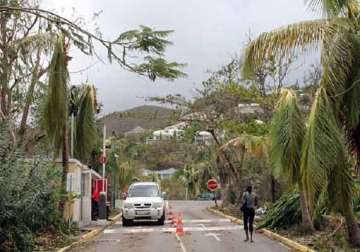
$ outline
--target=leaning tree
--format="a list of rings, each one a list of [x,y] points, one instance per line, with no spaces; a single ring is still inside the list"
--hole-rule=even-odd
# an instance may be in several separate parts
[[[359,70],[360,62],[360,43],[359,30],[360,12],[358,0],[309,0],[309,6],[316,8],[321,7],[325,12],[326,18],[302,22],[262,34],[247,47],[244,72],[251,76],[257,65],[262,63],[264,59],[281,55],[289,55],[295,52],[321,48],[321,60],[323,72],[319,87],[308,120],[302,146],[300,166],[302,182],[306,191],[307,201],[311,210],[316,203],[321,193],[328,192],[329,206],[334,210],[343,214],[346,220],[350,242],[356,246],[360,246],[360,232],[352,210],[353,180],[350,172],[355,170],[350,158],[356,161],[355,167],[359,170],[360,161],[360,103],[358,98],[360,93],[360,74]]]
[[[62,180],[62,187],[65,191],[66,176],[68,169],[69,150],[68,135],[68,125],[69,83],[68,62],[71,58],[68,54],[69,47],[72,43],[82,52],[88,55],[96,55],[96,44],[104,47],[108,53],[109,62],[115,61],[121,68],[149,78],[154,81],[158,78],[172,80],[186,75],[178,69],[185,65],[174,62],[167,62],[164,58],[166,47],[172,43],[165,38],[173,31],[156,31],[142,25],[139,30],[133,30],[122,33],[113,40],[105,40],[99,35],[94,34],[86,30],[76,23],[52,12],[35,7],[31,7],[26,1],[11,1],[3,0],[0,6],[0,17],[1,27],[5,27],[15,24],[25,16],[29,21],[30,27],[25,26],[25,33],[21,44],[25,44],[31,41],[38,41],[51,45],[45,48],[52,52],[52,57],[47,69],[40,68],[34,74],[37,82],[43,71],[48,71],[48,94],[45,100],[43,116],[43,126],[55,150],[55,156],[62,152],[63,169]],[[13,68],[10,64],[18,60],[17,53],[24,47],[19,47],[18,51],[8,50],[4,53],[0,74],[7,78],[1,78],[0,89],[1,95],[0,120],[11,120],[10,110],[12,103],[12,95],[9,91],[9,81],[19,82],[19,80],[11,75]],[[29,39],[27,37],[32,29],[38,22],[42,22],[42,26],[47,29],[37,29],[37,34]],[[143,57],[142,61],[132,61],[134,55]],[[4,44],[8,35],[6,27],[2,38]],[[65,196],[63,196],[60,203],[60,210],[64,208]],[[23,117],[21,131],[22,132],[27,119]],[[17,33],[15,29],[10,35],[14,37]],[[42,58],[36,54],[36,59]],[[31,103],[31,96],[27,101]]]

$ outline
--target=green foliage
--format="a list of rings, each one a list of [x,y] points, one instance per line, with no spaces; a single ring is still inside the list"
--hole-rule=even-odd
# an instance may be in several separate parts
[[[356,213],[357,211],[359,215],[360,213],[360,183],[359,181],[355,184],[354,189],[355,194],[354,192],[353,204],[354,210]]]
[[[187,66],[185,65],[187,64],[182,64],[174,62],[167,62],[165,59],[161,58],[154,58],[150,56],[148,56],[144,58],[144,63],[138,65],[134,68],[135,72],[140,73],[148,73],[148,77],[153,81],[158,78],[164,78],[170,80],[174,80],[180,77],[186,77],[187,75],[183,72],[177,69]]]
[[[161,180],[161,190],[164,192],[166,192],[166,199],[169,200],[181,200],[185,199],[185,189],[183,183],[181,183],[181,181],[175,178],[170,178],[172,179],[165,179]]]
[[[79,110],[76,119],[76,127],[75,150],[75,156],[85,163],[88,163],[91,153],[95,147],[99,136],[98,137],[97,126],[95,116],[97,108],[96,99],[96,94],[95,87],[87,85],[83,87],[83,92],[80,99],[78,106]]]
[[[60,170],[55,167],[51,161],[45,159],[41,156],[31,159],[25,159],[23,153],[12,151],[9,147],[9,137],[7,131],[2,124],[0,127],[0,213],[0,250],[23,251],[32,251],[34,244],[34,235],[39,231],[55,229],[60,227],[62,222],[61,217],[57,210],[57,206],[59,197],[60,177]]]
[[[271,126],[271,154],[270,156],[274,165],[276,175],[281,176],[285,175],[290,183],[297,184],[300,180],[300,163],[302,143],[305,130],[304,119],[299,108],[295,92],[284,89],[282,92],[276,107]]]
[[[323,11],[324,14],[330,17],[335,17],[342,13],[344,13],[346,9],[347,8],[352,5],[353,0],[306,0],[307,3],[309,7]]]
[[[293,190],[293,191],[283,194],[279,200],[274,204],[266,215],[265,219],[262,222],[257,228],[259,229],[263,228],[278,229],[284,229],[289,227],[300,223],[301,221],[300,195],[297,190]]]
[[[320,88],[317,93],[309,118],[307,131],[305,136],[303,154],[301,164],[301,169],[303,172],[303,177],[306,187],[311,205],[314,205],[320,193],[324,190],[331,190],[333,199],[330,201],[337,205],[338,209],[345,208],[351,200],[352,182],[349,172],[349,163],[345,146],[343,133],[339,127],[335,117],[334,111],[324,88]]]
[[[246,134],[256,136],[263,136],[267,135],[268,132],[269,134],[269,124],[267,123],[260,123],[255,120],[250,120],[246,122],[240,122],[237,120],[224,120],[221,124],[221,128],[227,131],[229,135],[237,135]]]
[[[65,43],[63,35],[59,35],[56,42],[52,59],[49,68],[49,83],[48,94],[46,98],[43,115],[43,126],[51,142],[58,154],[63,145],[64,133],[65,135],[64,129],[68,121],[68,81],[69,75],[67,69],[67,56],[65,50]]]
[[[135,172],[134,168],[131,164],[130,162],[119,163],[119,162],[117,163],[118,167],[117,171],[118,177],[119,187],[122,192],[124,192],[127,188],[132,182],[132,181],[135,177]]]
[[[247,49],[244,72],[253,73],[257,66],[270,57],[288,56],[293,52],[303,51],[309,48],[318,48],[321,44],[321,62],[323,70],[319,87],[309,117],[304,140],[303,141],[300,167],[303,182],[311,209],[315,208],[319,201],[319,196],[326,192],[328,196],[327,206],[332,210],[342,213],[346,218],[350,242],[355,246],[360,247],[360,232],[353,217],[352,205],[353,201],[353,186],[354,182],[351,176],[351,166],[359,157],[358,152],[360,148],[353,130],[359,127],[359,103],[356,97],[359,92],[358,82],[359,56],[359,2],[350,0],[311,0],[309,5],[317,8],[322,6],[328,17],[320,20],[313,20],[290,25],[274,31],[260,35]],[[349,155],[350,146],[356,150]]]
[[[169,80],[173,80],[177,78],[186,76],[186,74],[179,70],[186,65],[174,62],[168,62],[162,57],[167,46],[172,44],[171,42],[165,39],[173,31],[156,31],[146,26],[140,26],[140,30],[132,30],[120,34],[118,38],[106,45],[110,62],[114,59],[124,68],[139,74],[148,76],[153,81],[157,78],[164,78]],[[129,64],[126,58],[129,52],[134,52],[137,54],[145,54],[143,63],[137,64],[133,63]],[[118,56],[113,49],[118,46],[122,46],[122,56]]]
[[[229,181],[233,188],[229,189],[237,192],[244,189],[249,184],[253,185],[262,200],[266,201],[271,199],[271,195],[269,193],[269,180],[271,173],[271,171],[268,160],[268,137],[243,134],[227,142],[219,148],[218,153],[217,165],[220,173],[225,171],[227,174],[225,180]],[[225,154],[233,165],[234,171],[230,170],[226,170],[227,161],[224,157]]]
[[[172,43],[165,39],[169,34],[174,31],[154,31],[149,27],[144,26],[140,26],[140,30],[132,30],[122,33],[113,43],[128,43],[131,44],[127,48],[129,50],[140,50],[149,53],[154,53],[158,55],[163,55],[167,45],[171,45]],[[134,42],[132,44],[129,43]]]

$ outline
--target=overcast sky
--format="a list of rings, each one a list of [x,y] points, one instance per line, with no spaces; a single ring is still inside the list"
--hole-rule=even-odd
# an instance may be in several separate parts
[[[86,71],[71,74],[71,81],[75,84],[88,80],[96,85],[99,91],[99,98],[104,106],[104,113],[118,111],[145,104],[144,97],[180,93],[188,97],[194,96],[194,87],[199,87],[201,82],[207,78],[206,69],[216,70],[220,66],[228,62],[231,55],[242,51],[249,30],[255,35],[286,24],[314,18],[314,14],[305,8],[304,0],[180,0],[57,0],[42,0],[42,8],[53,10],[71,19],[74,8],[76,16],[80,16],[90,23],[94,13],[102,11],[101,16],[95,20],[103,33],[104,38],[113,39],[120,33],[137,27],[142,24],[160,30],[176,30],[169,38],[175,44],[168,48],[166,55],[169,60],[187,63],[187,67],[183,70],[188,74],[188,77],[171,82],[159,80],[154,83],[145,78],[122,70],[119,66],[101,63],[95,58],[83,56],[77,52],[72,52],[74,57],[70,65],[69,72],[76,72],[87,67],[92,66]],[[106,62],[106,53],[101,55]]]

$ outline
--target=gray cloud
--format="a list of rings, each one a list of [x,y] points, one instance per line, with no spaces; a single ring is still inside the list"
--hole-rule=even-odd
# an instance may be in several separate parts
[[[232,54],[241,51],[246,40],[246,33],[250,30],[255,35],[286,24],[314,18],[313,14],[306,10],[303,0],[185,0],[181,1],[177,0],[75,0],[43,0],[42,7],[57,10],[70,18],[72,12],[72,8],[76,8],[76,14],[90,21],[94,12],[103,11],[100,17],[96,20],[105,38],[113,38],[120,33],[126,30],[135,28],[142,24],[158,29],[172,29],[176,31],[169,37],[175,44],[168,49],[167,55],[168,59],[189,64],[185,69],[189,77],[171,82],[161,80],[154,83],[146,79],[124,71],[116,65],[104,64],[99,62],[86,71],[72,74],[71,79],[73,83],[77,83],[88,80],[94,83],[99,91],[100,99],[104,105],[104,112],[118,111],[145,103],[143,97],[165,95],[169,93],[180,93],[189,97],[194,94],[193,88],[198,87],[202,80],[206,79],[206,69],[215,69],[228,61]],[[77,71],[93,64],[98,60],[84,56],[77,52],[73,52],[74,58],[70,65],[70,71]],[[100,50],[100,54],[106,61],[106,53]]]

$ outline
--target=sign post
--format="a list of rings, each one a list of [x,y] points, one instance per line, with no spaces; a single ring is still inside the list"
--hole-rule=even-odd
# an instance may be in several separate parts
[[[211,191],[213,192],[214,196],[214,200],[216,207],[218,207],[217,202],[216,195],[215,190],[216,192],[216,188],[217,190],[219,186],[217,180],[215,179],[211,179],[209,180],[208,180],[207,184],[207,188]]]
[[[102,165],[102,190],[100,194],[99,205],[99,219],[104,222],[105,221],[106,223],[107,215],[107,210],[106,206],[107,200],[107,193],[105,189],[105,182],[107,187],[105,174],[106,162],[107,162],[106,153],[106,127],[104,123],[103,130],[103,146],[102,155],[99,160]]]

